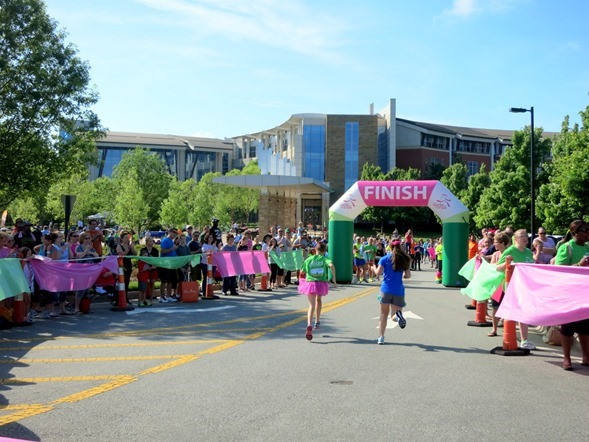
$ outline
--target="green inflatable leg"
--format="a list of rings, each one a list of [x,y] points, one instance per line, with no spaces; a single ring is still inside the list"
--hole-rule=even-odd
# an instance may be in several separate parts
[[[442,284],[447,287],[465,287],[469,283],[461,276],[457,273],[468,260],[468,223],[443,223],[443,255],[442,278]]]
[[[328,254],[335,267],[336,273],[336,278],[338,283],[349,283],[352,281],[353,267],[353,256],[352,252],[353,242],[353,231],[354,225],[353,221],[335,220],[330,220],[328,228],[329,237],[328,238]]]

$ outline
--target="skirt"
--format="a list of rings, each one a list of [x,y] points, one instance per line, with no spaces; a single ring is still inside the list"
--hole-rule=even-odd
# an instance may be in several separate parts
[[[304,279],[299,279],[298,293],[302,295],[313,295],[324,296],[328,294],[329,287],[329,283],[325,281],[312,281],[308,282]]]

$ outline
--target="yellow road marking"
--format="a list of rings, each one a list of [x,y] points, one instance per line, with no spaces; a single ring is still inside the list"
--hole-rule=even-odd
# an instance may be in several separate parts
[[[170,359],[176,359],[188,356],[190,355],[158,355],[154,356],[139,356],[117,357],[101,357],[79,358],[63,358],[45,359],[41,358],[35,359],[30,359],[26,358],[10,360],[0,360],[0,364],[11,364],[24,363],[28,364],[41,363],[63,363],[86,362],[95,362],[118,361],[132,361],[147,360]]]
[[[35,345],[16,347],[0,347],[0,351],[20,351],[24,350],[28,351],[49,350],[78,349],[118,348],[133,347],[150,347],[176,345],[185,345],[200,344],[220,342],[226,341],[222,339],[210,339],[202,340],[175,341],[167,342],[155,342],[127,343],[105,344],[68,345],[43,346]],[[246,331],[251,329],[242,329]]]
[[[305,315],[291,320],[273,327],[240,329],[241,331],[260,330],[239,340],[224,341],[221,345],[190,355],[176,355],[167,357],[175,360],[143,371],[135,375],[103,376],[89,376],[46,378],[15,378],[2,380],[0,384],[79,381],[106,380],[110,382],[53,401],[49,404],[13,405],[2,408],[10,411],[15,410],[19,412],[0,417],[0,426],[27,418],[53,410],[55,405],[63,403],[74,403],[115,389],[136,381],[140,376],[158,373],[191,362],[204,356],[213,354],[237,346],[249,340],[257,339],[265,335],[307,320]],[[145,334],[156,335],[165,331],[176,332],[197,328],[202,328],[212,325],[218,326],[300,314],[305,313],[307,308],[293,311],[264,315],[252,318],[241,318],[209,324],[200,324],[135,331],[72,336],[64,336],[27,339],[28,342],[80,338],[96,338],[130,336],[139,336]],[[378,288],[373,287],[353,296],[328,303],[323,306],[323,313],[338,308],[375,292]],[[159,359],[163,357],[128,357],[124,358],[91,358],[95,360],[138,360]],[[142,344],[100,344],[95,346],[67,346],[67,348],[94,348],[112,346],[138,346]],[[60,359],[55,361],[62,362],[90,361],[90,357],[76,359]],[[156,345],[179,345],[170,341],[169,343],[156,343]],[[30,359],[27,361],[54,361],[49,359]],[[23,343],[22,339],[17,340],[3,340],[3,342],[16,342]],[[222,341],[220,340],[197,341],[198,343]],[[179,341],[184,344],[192,341]],[[25,358],[17,362],[26,362]],[[7,350],[15,349],[8,346]],[[39,350],[45,349],[38,346]],[[212,331],[206,330],[207,334]],[[233,332],[238,330],[229,330]]]

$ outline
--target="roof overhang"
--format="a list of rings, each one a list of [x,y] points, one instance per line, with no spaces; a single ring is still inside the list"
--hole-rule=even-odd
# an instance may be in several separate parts
[[[282,190],[292,190],[301,193],[316,193],[331,192],[330,187],[326,183],[309,178],[293,176],[267,175],[242,175],[238,176],[226,176],[213,178],[213,183],[223,184],[247,188],[266,188],[271,191]]]

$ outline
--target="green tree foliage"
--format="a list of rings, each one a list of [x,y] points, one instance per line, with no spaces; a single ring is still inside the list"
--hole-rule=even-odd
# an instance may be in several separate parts
[[[113,214],[118,224],[130,229],[135,229],[139,232],[144,226],[148,225],[149,213],[151,209],[144,195],[141,185],[141,179],[136,169],[131,169],[122,176],[117,179],[117,193],[115,198]]]
[[[469,220],[470,222],[470,231],[475,232],[478,227],[484,227],[482,226],[477,226],[474,219],[474,214],[478,213],[480,199],[483,191],[491,185],[491,179],[489,175],[486,171],[486,167],[485,163],[482,163],[478,173],[470,176],[468,180],[468,186],[466,190],[462,195],[461,200],[470,211],[471,215]]]
[[[124,154],[120,162],[114,169],[113,174],[113,178],[117,192],[117,201],[121,200],[118,197],[124,184],[131,182],[130,178],[136,181],[137,186],[133,192],[137,196],[141,196],[147,207],[147,211],[143,219],[147,225],[159,220],[161,207],[163,202],[168,196],[171,182],[173,178],[167,170],[164,160],[158,155],[147,150],[139,147]],[[122,219],[117,217],[117,222],[121,223]],[[123,213],[119,210],[115,210],[115,213]]]
[[[65,33],[58,29],[57,23],[47,15],[44,3],[40,0],[0,0],[0,162],[3,166],[2,180],[0,180],[0,206],[5,206],[16,198],[41,187],[47,189],[56,177],[68,172],[87,167],[88,162],[97,160],[94,140],[102,134],[97,117],[89,108],[98,101],[97,94],[89,88],[89,65],[77,57],[77,49],[66,41]],[[57,136],[59,129],[68,136]]]
[[[194,224],[199,225],[197,213],[199,209],[196,203],[195,193],[199,186],[193,178],[182,182],[180,182],[174,177],[170,186],[168,197],[163,201],[160,214],[160,220],[162,224],[167,227],[177,227],[181,228],[186,224]]]
[[[424,179],[431,180],[441,180],[445,167],[443,164],[439,163],[433,163],[433,162],[429,164],[428,163],[425,174],[423,176]]]
[[[582,128],[576,124],[570,129],[568,115],[563,122],[561,133],[555,140],[552,150],[553,161],[545,165],[544,169],[549,176],[549,181],[541,186],[537,203],[537,213],[543,224],[550,231],[565,232],[572,220],[577,219],[589,220],[589,199],[587,198],[589,186],[589,105],[584,111],[578,112],[582,120]]]
[[[466,165],[459,163],[455,163],[443,171],[440,181],[458,198],[462,200],[462,198],[468,187],[468,171]]]
[[[511,224],[517,228],[529,226],[530,220],[530,127],[526,127],[523,131],[515,131],[512,141],[513,145],[509,147],[497,163],[495,169],[490,173],[491,185],[483,191],[474,219],[477,226],[491,226],[504,227]],[[538,169],[539,165],[546,159],[550,151],[551,140],[542,138],[542,128],[537,128],[534,135],[535,141],[534,169]],[[546,174],[537,174],[535,185],[536,190],[541,182],[546,179]]]

